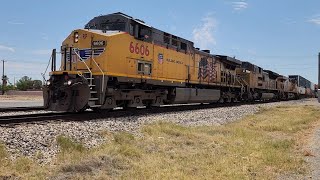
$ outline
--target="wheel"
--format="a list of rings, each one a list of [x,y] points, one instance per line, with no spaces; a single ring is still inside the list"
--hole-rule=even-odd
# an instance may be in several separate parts
[[[225,98],[225,102],[227,103],[231,103],[231,98]]]
[[[223,104],[225,102],[224,99],[225,98],[220,98],[218,102],[219,103]]]

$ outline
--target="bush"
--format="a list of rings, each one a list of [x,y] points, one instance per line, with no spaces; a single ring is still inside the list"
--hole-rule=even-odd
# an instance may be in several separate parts
[[[22,77],[19,81],[18,81],[16,85],[18,90],[27,91],[25,90],[32,89],[41,89],[42,85],[42,81],[40,80],[31,80],[33,79],[27,76]]]

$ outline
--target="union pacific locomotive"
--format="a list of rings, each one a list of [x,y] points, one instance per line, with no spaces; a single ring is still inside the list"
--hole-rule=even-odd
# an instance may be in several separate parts
[[[90,108],[95,110],[104,109],[112,109],[118,107],[126,108],[144,106],[148,107],[166,104],[197,103],[224,103],[236,101],[275,100],[297,99],[300,93],[296,81],[269,70],[265,70],[249,62],[243,62],[232,57],[211,54],[209,50],[202,50],[195,48],[193,42],[152,27],[140,20],[121,13],[114,13],[93,18],[83,29],[74,30],[63,42],[61,48],[61,64],[60,69],[56,69],[57,49],[52,51],[52,65],[49,79],[44,89],[44,105],[48,110],[59,111],[78,112]]]

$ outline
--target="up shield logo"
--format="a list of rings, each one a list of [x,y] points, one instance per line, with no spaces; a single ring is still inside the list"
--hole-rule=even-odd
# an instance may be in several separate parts
[[[158,60],[159,64],[163,64],[163,55],[164,54],[160,53],[158,55]]]

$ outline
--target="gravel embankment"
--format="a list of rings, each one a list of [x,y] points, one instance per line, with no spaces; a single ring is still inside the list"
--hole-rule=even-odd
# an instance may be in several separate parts
[[[235,121],[247,115],[253,114],[259,111],[260,107],[273,107],[281,105],[299,105],[315,103],[315,100],[309,101],[298,100],[298,101],[279,102],[255,105],[244,105],[238,106],[203,109],[184,111],[149,114],[134,116],[99,119],[89,121],[75,122],[46,122],[39,124],[27,124],[17,125],[13,127],[0,127],[0,140],[7,146],[7,150],[12,154],[12,159],[22,155],[27,156],[34,156],[40,153],[42,154],[41,159],[38,159],[40,163],[49,163],[59,150],[56,143],[56,137],[60,135],[64,135],[84,144],[88,148],[96,146],[107,140],[101,136],[99,132],[108,131],[127,131],[139,135],[139,128],[144,124],[156,121],[168,121],[188,126],[207,125],[219,125]],[[6,115],[4,112],[2,115]]]

